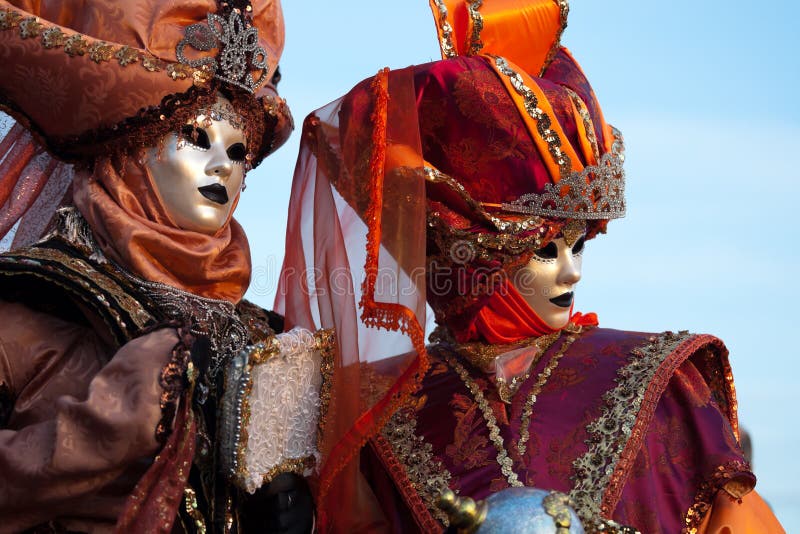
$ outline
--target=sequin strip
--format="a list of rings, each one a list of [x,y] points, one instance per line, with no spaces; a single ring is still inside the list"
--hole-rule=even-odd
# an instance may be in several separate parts
[[[547,143],[549,152],[558,165],[562,177],[568,176],[572,169],[569,157],[561,150],[562,142],[555,131],[551,130],[552,120],[538,105],[538,100],[535,94],[525,83],[520,74],[513,70],[504,58],[498,56],[494,58],[498,71],[509,79],[513,88],[524,100],[526,112],[536,121],[537,130],[542,139]]]
[[[432,0],[439,13],[438,25],[440,29],[440,47],[444,58],[452,58],[457,56],[457,54],[452,39],[453,35],[453,31],[452,27],[448,21],[448,10],[443,0]]]
[[[577,335],[571,335],[564,340],[564,342],[558,351],[539,375],[530,392],[522,413],[520,427],[520,437],[517,446],[520,457],[524,457],[527,447],[527,443],[530,438],[530,426],[533,408],[542,389],[566,352],[574,341],[577,339]]]
[[[622,452],[631,435],[648,386],[662,363],[678,346],[691,336],[688,332],[673,333],[667,332],[650,338],[648,345],[632,350],[628,363],[617,371],[616,386],[602,396],[604,403],[600,416],[587,425],[589,451],[572,462],[575,474],[572,478],[575,483],[570,495],[577,513],[585,524],[598,521],[602,514],[601,506],[602,498]]]
[[[126,45],[115,45],[91,39],[79,33],[68,34],[62,31],[60,27],[43,23],[38,17],[25,17],[18,11],[9,8],[0,10],[0,30],[19,29],[20,39],[38,39],[45,49],[63,48],[64,52],[72,57],[88,55],[89,59],[99,64],[116,60],[122,68],[136,62],[149,72],[164,71],[172,80],[180,80],[190,78],[197,84],[204,84],[212,78],[210,74],[179,63],[168,63],[153,56]]]
[[[479,10],[482,5],[482,0],[467,0],[470,19],[472,29],[470,39],[470,44],[468,52],[468,55],[474,55],[479,54],[483,47],[483,43],[480,37],[484,24],[482,16]]]
[[[434,455],[432,445],[416,434],[417,422],[410,409],[404,408],[395,413],[382,430],[381,435],[389,445],[394,456],[402,467],[402,473],[408,480],[432,516],[446,526],[449,524],[448,516],[437,504],[441,491],[449,487],[449,482],[452,475]]]
[[[563,31],[567,28],[569,9],[569,4],[568,0],[553,0],[559,6],[560,12],[560,27],[556,35],[556,39],[545,60],[542,68],[539,74],[542,76],[550,64],[560,48],[560,42]]]
[[[492,409],[478,385],[471,378],[467,370],[452,356],[448,356],[446,360],[449,366],[454,369],[472,395],[482,413],[488,429],[489,429],[489,437],[497,451],[496,459],[501,468],[501,472],[506,478],[511,487],[523,487],[524,485],[519,479],[517,474],[513,469],[513,462],[505,448],[504,441],[500,433],[496,418]]]
[[[489,213],[480,202],[474,200],[464,186],[457,180],[451,176],[442,172],[435,168],[426,166],[424,169],[425,180],[432,183],[441,183],[447,185],[463,199],[475,214],[483,218],[486,222],[491,224],[498,232],[515,234],[531,230],[544,224],[545,222],[541,217],[535,216],[526,217],[522,220],[504,220],[494,216]]]
[[[206,530],[206,527],[204,518],[198,507],[198,504],[195,492],[192,488],[186,487],[184,490],[184,504],[186,512],[192,519],[199,534],[205,534]]]
[[[585,103],[577,93],[567,87],[564,87],[576,108],[583,122],[586,133],[586,136],[591,146],[595,159],[599,160],[600,158],[598,143],[593,122]]]

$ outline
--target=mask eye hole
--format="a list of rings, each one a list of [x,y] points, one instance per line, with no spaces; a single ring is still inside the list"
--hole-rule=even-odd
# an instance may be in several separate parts
[[[233,161],[238,162],[244,162],[246,155],[247,150],[243,143],[236,143],[227,148],[227,154],[229,158]]]
[[[181,133],[182,137],[190,144],[200,149],[207,150],[211,147],[209,138],[205,129],[190,124],[182,126]]]
[[[580,254],[584,251],[585,245],[585,237],[582,237],[573,245],[572,250],[573,255],[577,255]]]
[[[545,246],[535,251],[534,253],[537,258],[547,260],[551,260],[557,258],[558,254],[558,248],[554,242],[550,242]]]

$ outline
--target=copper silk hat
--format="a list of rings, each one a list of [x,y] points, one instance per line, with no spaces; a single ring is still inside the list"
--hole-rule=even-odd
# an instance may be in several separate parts
[[[285,102],[276,95],[278,61],[284,44],[283,18],[279,2],[270,0],[249,2],[244,0],[186,2],[41,1],[0,1],[0,57],[4,69],[0,82],[0,107],[35,133],[48,150],[63,160],[78,161],[99,154],[150,145],[163,134],[179,129],[193,114],[214,100],[217,91],[227,92],[247,121],[247,135],[251,149],[249,159],[253,166],[284,142],[293,125]]]
[[[431,0],[443,60],[399,70],[383,70],[306,118],[290,204],[284,270],[276,304],[289,325],[336,329],[339,344],[330,413],[323,432],[319,509],[321,524],[331,521],[357,497],[340,492],[343,477],[355,477],[354,459],[360,446],[382,427],[426,371],[426,305],[432,306],[438,323],[456,333],[470,324],[492,288],[504,281],[507,272],[529,259],[533,252],[561,233],[594,235],[605,230],[607,221],[625,214],[622,136],[605,122],[593,90],[574,58],[559,43],[569,9],[565,0],[486,1]]]

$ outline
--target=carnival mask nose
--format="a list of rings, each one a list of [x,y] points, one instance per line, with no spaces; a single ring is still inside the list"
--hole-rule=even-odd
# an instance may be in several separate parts
[[[564,237],[557,238],[535,252],[529,262],[514,274],[513,281],[515,287],[536,313],[549,327],[557,329],[562,328],[568,323],[574,298],[574,286],[581,280],[581,266],[585,236],[581,235],[577,239],[568,243]]]
[[[227,99],[218,95],[218,99],[211,109],[199,112],[196,118],[178,132],[166,135],[161,147],[148,149],[145,164],[149,171],[165,212],[173,223],[181,229],[210,234],[214,234],[226,224],[236,203],[235,200],[242,188],[245,172],[244,165],[247,152],[246,141],[241,118]]]

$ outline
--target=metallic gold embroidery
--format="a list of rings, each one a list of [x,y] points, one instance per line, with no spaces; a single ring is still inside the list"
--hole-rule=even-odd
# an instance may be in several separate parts
[[[74,34],[68,37],[64,43],[64,51],[72,57],[85,55],[89,45],[87,40],[86,40],[79,34]]]
[[[11,10],[0,10],[0,30],[7,30],[18,26],[20,21],[22,17],[18,12]]]
[[[43,26],[39,21],[38,17],[28,17],[19,22],[20,36],[23,39],[34,38],[40,35],[42,30]]]
[[[417,422],[410,408],[403,408],[394,414],[383,428],[382,435],[390,445],[397,460],[404,466],[406,475],[429,511],[435,518],[448,527],[449,523],[447,515],[437,504],[442,491],[448,489],[450,480],[452,476],[434,455],[432,445],[416,434]]]
[[[139,60],[139,52],[135,49],[128,46],[124,46],[115,52],[114,56],[118,61],[121,66],[126,66]]]
[[[47,49],[55,48],[64,46],[67,40],[67,36],[57,27],[52,27],[42,32],[42,44]]]
[[[571,89],[567,87],[564,87],[576,108],[583,122],[586,133],[586,136],[590,143],[594,157],[599,160],[600,156],[597,138],[593,122],[585,103],[581,97]]]
[[[482,203],[474,200],[461,183],[454,178],[432,167],[424,167],[424,173],[427,181],[433,183],[442,183],[447,185],[463,199],[471,209],[473,213],[481,218],[495,228],[498,232],[516,234],[534,229],[544,224],[544,220],[540,217],[536,216],[529,216],[514,220],[502,219],[494,216],[485,209]]]
[[[334,363],[337,347],[336,335],[334,329],[326,329],[318,331],[314,335],[317,346],[321,356],[321,363],[320,370],[322,379],[322,383],[319,394],[320,398],[319,416],[317,442],[317,448],[321,451],[323,432],[332,395],[332,383],[334,368]]]
[[[468,55],[476,55],[482,50],[483,44],[480,35],[484,25],[482,16],[479,11],[479,10],[482,5],[482,0],[467,0],[471,29],[470,42],[468,50]]]
[[[562,141],[554,131],[550,129],[552,125],[552,120],[543,110],[538,107],[538,99],[534,92],[526,85],[521,75],[512,69],[504,58],[498,56],[494,58],[499,72],[508,78],[516,92],[524,98],[526,112],[536,121],[538,133],[547,144],[549,152],[559,167],[562,178],[567,176],[572,170],[570,158],[561,151]]]
[[[569,10],[569,5],[568,0],[553,0],[559,6],[560,12],[560,27],[557,33],[555,41],[548,54],[545,60],[542,68],[539,74],[543,75],[546,70],[559,50],[561,37],[567,26]]]
[[[451,58],[456,57],[457,53],[452,39],[453,35],[453,31],[452,27],[448,21],[448,10],[443,0],[433,0],[435,5],[439,12],[439,18],[438,23],[441,35],[440,42],[440,47],[442,52],[443,58]]]
[[[530,427],[533,408],[542,389],[562,358],[573,342],[577,339],[577,335],[573,334],[566,338],[563,344],[547,365],[539,375],[530,392],[522,413],[520,427],[520,436],[517,447],[520,457],[524,457],[530,436]]]
[[[103,42],[97,42],[88,47],[89,58],[96,63],[108,62],[114,55],[113,47],[107,43]]]
[[[718,466],[714,472],[703,481],[695,497],[694,502],[687,512],[684,518],[684,527],[681,534],[695,534],[699,532],[698,528],[706,514],[711,507],[715,496],[720,488],[726,489],[731,482],[731,478],[734,473],[746,471],[750,471],[750,467],[747,463],[740,461],[733,461]],[[737,487],[739,497],[731,496],[736,499],[751,491],[752,487],[743,488]]]
[[[572,462],[575,474],[572,478],[575,483],[570,495],[578,514],[585,526],[601,520],[604,512],[601,508],[602,499],[621,454],[630,437],[647,389],[660,365],[678,346],[691,335],[686,332],[675,333],[667,332],[650,338],[648,345],[632,350],[628,363],[617,371],[616,387],[603,394],[604,405],[599,416],[587,425],[589,451]]]
[[[535,345],[538,347],[542,354],[559,338],[560,331],[548,335],[529,338],[513,344],[490,344],[483,342],[472,342],[457,344],[454,345],[456,352],[473,366],[482,371],[488,373],[494,372],[495,368],[494,365],[498,356],[510,351]],[[442,333],[440,329],[438,335],[438,339],[442,340]]]
[[[499,429],[496,418],[492,409],[480,388],[472,379],[466,369],[452,355],[444,357],[448,364],[456,372],[472,395],[481,411],[488,429],[489,429],[489,437],[493,444],[497,452],[496,461],[500,465],[502,474],[506,477],[508,484],[512,487],[520,487],[524,486],[513,468],[513,462],[505,448],[504,441]]]
[[[184,490],[184,506],[187,513],[193,520],[198,533],[205,534],[206,530],[205,518],[199,509],[195,491],[190,487],[186,487]]]
[[[20,39],[34,39],[38,38],[45,49],[63,48],[65,53],[73,57],[89,54],[89,58],[98,64],[117,59],[120,65],[124,67],[133,63],[141,63],[146,70],[153,72],[164,70],[167,64],[161,60],[143,53],[136,49],[125,45],[114,45],[101,41],[90,40],[80,33],[66,34],[57,26],[48,24],[37,17],[25,17],[17,10],[7,8],[0,10],[0,30],[7,30],[18,28]],[[191,77],[196,84],[204,84],[211,78],[188,66],[180,64],[166,73],[174,80],[183,79]]]
[[[573,247],[576,242],[583,236],[586,234],[587,228],[586,221],[581,219],[570,219],[562,230],[562,234],[568,247]]]

